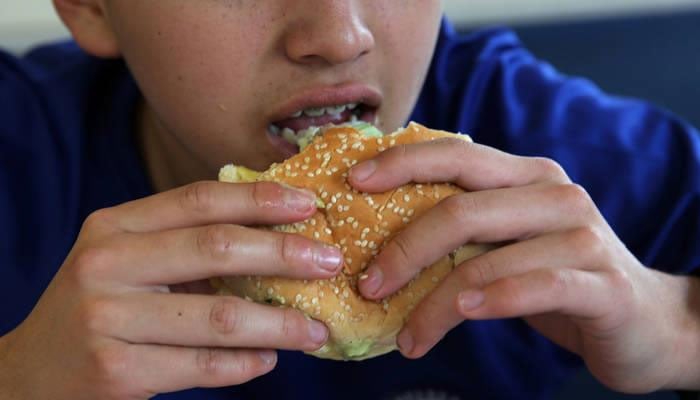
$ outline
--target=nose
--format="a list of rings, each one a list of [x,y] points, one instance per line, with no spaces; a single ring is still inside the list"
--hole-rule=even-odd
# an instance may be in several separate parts
[[[300,1],[294,1],[297,16],[289,26],[285,34],[284,43],[286,55],[292,62],[308,65],[336,65],[351,62],[370,52],[375,44],[372,32],[366,25],[359,11],[356,0],[320,0]]]

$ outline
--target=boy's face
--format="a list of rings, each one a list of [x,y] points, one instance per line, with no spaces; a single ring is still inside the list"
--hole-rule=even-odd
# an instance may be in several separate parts
[[[197,0],[133,1],[105,0],[101,3],[121,53],[127,61],[146,98],[145,119],[151,121],[145,133],[158,136],[145,148],[146,153],[161,152],[160,158],[179,158],[168,163],[198,171],[198,178],[212,178],[223,164],[232,162],[257,169],[265,169],[272,163],[289,157],[291,149],[269,132],[282,127],[298,130],[308,126],[349,119],[352,113],[377,123],[382,130],[391,131],[404,124],[417,98],[430,62],[441,18],[441,0]],[[313,111],[294,118],[295,113],[309,107],[339,106],[359,102],[354,111],[340,109],[310,118]]]

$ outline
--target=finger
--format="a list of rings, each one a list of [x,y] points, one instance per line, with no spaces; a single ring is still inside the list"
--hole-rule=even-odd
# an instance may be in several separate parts
[[[216,296],[154,293],[140,293],[100,302],[98,306],[101,310],[92,319],[94,329],[100,329],[103,333],[130,343],[175,345],[188,347],[265,348],[312,351],[321,347],[328,338],[328,330],[323,323],[305,318],[300,311],[290,308],[280,308],[258,304],[233,296]]]
[[[130,232],[145,232],[219,223],[234,223],[243,225],[254,224],[281,224],[307,219],[315,210],[315,194],[309,191],[286,188],[276,183],[266,182],[235,184],[211,181],[195,183],[98,212],[92,216],[93,222],[111,224],[122,230]]]
[[[195,281],[218,276],[245,275],[278,276],[303,279],[320,279],[333,277],[342,265],[342,253],[337,247],[308,239],[299,235],[268,231],[234,225],[209,225],[211,226],[138,234],[125,234],[109,239],[110,243],[101,250],[104,254],[88,253],[77,264],[96,262],[94,278],[120,282],[130,285],[164,285]]]
[[[587,193],[578,186],[569,184],[543,184],[460,194],[449,197],[411,223],[385,246],[366,271],[368,278],[359,282],[360,292],[369,299],[384,298],[405,285],[424,268],[465,243],[493,243],[527,238],[556,231],[569,230],[594,222],[604,225],[603,220]]]
[[[447,332],[465,319],[478,320],[523,317],[553,312],[559,312],[572,317],[593,319],[602,317],[610,305],[610,291],[604,277],[605,273],[567,269],[539,269],[524,274],[500,279],[480,290],[476,289],[467,289],[448,299],[434,292],[420,304],[398,336],[397,341],[402,353],[408,358],[417,358],[428,352]],[[429,320],[422,320],[439,307],[444,307]],[[440,324],[435,327],[428,326],[431,322]]]
[[[357,190],[369,192],[384,192],[410,182],[452,182],[465,189],[473,191],[526,185],[542,181],[550,181],[568,184],[569,179],[559,165],[551,160],[542,158],[516,156],[485,146],[454,138],[443,138],[427,142],[396,146],[381,153],[373,159],[361,163],[351,169],[349,181]]]
[[[124,348],[103,351],[99,358],[105,359],[100,363],[108,381],[123,387],[131,388],[128,393],[116,393],[125,398],[149,398],[157,394],[182,390],[198,387],[221,387],[241,384],[268,373],[275,367],[277,360],[276,352],[269,350],[228,349],[212,348],[195,348],[153,345],[129,345]]]
[[[604,264],[604,255],[600,244],[596,244],[595,238],[585,230],[580,230],[551,234],[505,246],[477,256],[462,263],[432,292],[422,301],[411,315],[399,337],[405,341],[410,337],[415,349],[411,356],[416,357],[421,356],[438,343],[445,334],[465,319],[455,305],[455,300],[462,291],[471,289],[478,290],[506,277],[520,276],[534,271],[546,269],[591,270]],[[589,253],[579,249],[588,249]]]
[[[466,290],[457,295],[456,306],[463,318],[476,320],[487,319],[522,317],[554,312],[577,318],[596,319],[602,318],[610,307],[612,292],[609,288],[607,273],[558,268],[560,269],[540,269],[520,275],[500,279],[480,290]]]

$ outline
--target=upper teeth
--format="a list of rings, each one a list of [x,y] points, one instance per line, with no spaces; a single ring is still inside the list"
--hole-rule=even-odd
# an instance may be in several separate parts
[[[349,103],[345,104],[326,107],[308,108],[296,112],[289,117],[294,118],[298,118],[303,114],[309,117],[319,117],[327,114],[336,116],[342,113],[347,110],[353,110],[357,107],[358,103]]]

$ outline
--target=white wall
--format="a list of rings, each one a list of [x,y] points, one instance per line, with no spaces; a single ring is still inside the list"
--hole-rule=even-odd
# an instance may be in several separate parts
[[[700,0],[445,0],[446,10],[453,20],[468,25],[479,25],[491,23],[511,23],[515,24],[546,20],[572,19],[603,15],[618,15],[645,12],[661,12],[682,9],[700,9]],[[55,14],[50,0],[0,0],[0,47],[14,51],[21,51],[36,43],[69,35]],[[142,0],[121,0],[125,1],[144,1]]]

